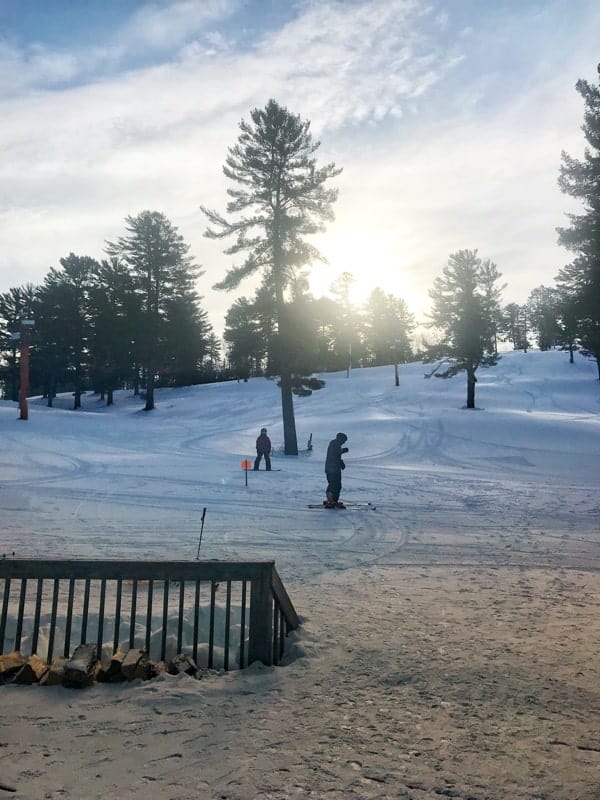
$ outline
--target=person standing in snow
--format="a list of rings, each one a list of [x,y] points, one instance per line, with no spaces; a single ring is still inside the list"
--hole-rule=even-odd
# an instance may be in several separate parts
[[[328,482],[324,504],[328,508],[345,508],[344,504],[339,501],[342,485],[341,473],[345,466],[342,455],[348,452],[348,448],[343,446],[348,437],[345,433],[339,432],[333,440],[331,440],[328,446],[325,464],[325,472]]]
[[[266,468],[267,472],[271,470],[271,465],[270,454],[272,448],[270,438],[268,437],[266,428],[262,428],[259,436],[256,441],[256,449],[257,455],[254,464],[254,470],[258,470],[261,459],[264,456]]]

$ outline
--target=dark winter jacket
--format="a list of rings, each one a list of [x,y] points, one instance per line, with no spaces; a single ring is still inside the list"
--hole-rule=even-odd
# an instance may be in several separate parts
[[[257,454],[269,455],[271,451],[271,443],[270,439],[267,434],[260,434],[256,441],[256,448]]]
[[[334,439],[330,441],[327,452],[325,464],[325,472],[328,473],[344,470],[345,465],[342,459],[342,454],[348,452],[348,448],[342,446],[348,438],[343,434],[338,434]]]

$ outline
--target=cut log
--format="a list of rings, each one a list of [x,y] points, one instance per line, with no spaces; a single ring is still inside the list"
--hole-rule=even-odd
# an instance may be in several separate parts
[[[127,653],[121,665],[121,670],[126,680],[130,681],[138,678],[144,680],[154,677],[154,671],[153,666],[149,660],[148,654],[144,651],[136,648],[132,648]]]
[[[123,673],[122,666],[127,653],[120,650],[118,650],[113,653],[109,666],[105,668],[101,668],[97,676],[97,681],[110,683],[117,682],[121,682],[127,679]]]
[[[26,663],[16,674],[13,680],[13,683],[29,685],[39,682],[48,671],[48,664],[35,654],[31,654]]]
[[[183,673],[190,675],[196,675],[198,668],[191,656],[184,653],[179,653],[170,660],[167,667],[168,673],[172,675]]]
[[[96,667],[98,663],[97,648],[96,644],[86,643],[78,646],[71,657],[66,664],[63,679],[63,685],[73,688],[82,688],[92,684],[96,674]]]
[[[14,677],[25,664],[27,660],[21,653],[20,651],[14,651],[4,655],[0,655],[0,684],[10,682]]]
[[[47,672],[40,680],[40,684],[46,686],[51,686],[62,685],[64,677],[65,668],[67,663],[67,659],[61,656],[57,656],[51,663]]]

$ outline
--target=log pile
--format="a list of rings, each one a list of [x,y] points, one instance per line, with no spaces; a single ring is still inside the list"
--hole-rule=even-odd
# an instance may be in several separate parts
[[[198,666],[188,654],[179,653],[167,662],[152,662],[147,653],[142,649],[116,650],[108,663],[103,664],[99,657],[97,644],[80,644],[69,659],[58,657],[48,664],[36,655],[25,656],[18,651],[0,656],[0,685],[9,683],[30,685],[35,683],[46,686],[61,685],[70,688],[84,688],[92,685],[95,681],[109,683],[151,679],[164,672],[173,675],[184,673],[199,679],[215,672]]]

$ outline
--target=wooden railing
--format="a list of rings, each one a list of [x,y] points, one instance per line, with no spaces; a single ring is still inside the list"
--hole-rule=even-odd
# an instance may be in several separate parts
[[[70,657],[75,647],[82,643],[96,643],[99,651],[110,642],[113,650],[138,647],[145,650],[150,657],[162,660],[177,653],[188,652],[198,665],[228,670],[234,667],[243,668],[257,659],[268,665],[279,663],[284,654],[286,635],[299,625],[298,618],[273,562],[70,560],[39,560],[1,559],[0,564],[0,654],[15,651],[38,655],[50,663],[55,654]]]

